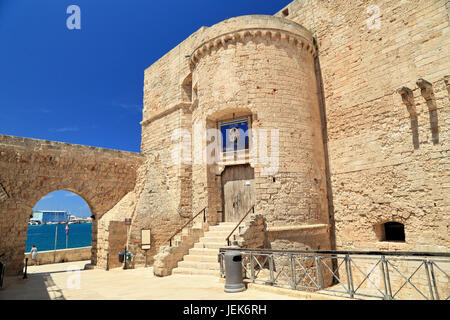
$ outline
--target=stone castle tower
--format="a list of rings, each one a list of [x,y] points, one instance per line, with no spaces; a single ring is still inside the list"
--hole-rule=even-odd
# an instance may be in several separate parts
[[[444,213],[448,205],[449,190],[444,187],[450,172],[445,154],[448,150],[448,84],[449,62],[439,52],[446,52],[449,47],[448,41],[439,41],[448,28],[448,10],[444,1],[431,1],[431,8],[382,1],[376,7],[384,13],[382,20],[363,3],[330,3],[323,1],[295,1],[274,16],[245,16],[229,19],[207,28],[202,27],[145,71],[143,120],[142,124],[142,152],[148,161],[139,171],[136,189],[119,204],[125,206],[131,197],[129,215],[134,217],[128,241],[137,253],[136,263],[143,263],[144,255],[139,248],[140,228],[151,229],[153,247],[147,254],[150,261],[171,236],[192,215],[206,207],[208,226],[228,221],[236,223],[252,207],[266,219],[265,246],[276,249],[410,250],[448,251],[448,220]],[[384,226],[386,222],[396,222],[404,228],[405,241],[387,241]],[[247,138],[240,148],[227,149],[227,129],[233,127]],[[425,43],[413,50],[399,45],[399,34],[417,32],[421,39],[407,38],[409,44]],[[410,114],[400,89],[405,86],[414,101],[416,113]],[[433,91],[433,100],[429,103],[418,83]],[[418,16],[428,25],[425,30],[418,31]],[[433,19],[429,18],[432,7],[438,11]]]
[[[447,252],[449,248],[450,114],[449,8],[446,0],[414,1],[326,1],[296,0],[273,16],[252,15],[232,18],[210,27],[201,28],[145,70],[141,154],[112,153],[113,157],[97,157],[105,151],[38,143],[0,138],[0,146],[9,156],[0,159],[10,174],[0,182],[0,208],[8,218],[0,221],[5,234],[22,224],[24,228],[0,244],[15,254],[11,258],[19,270],[24,249],[11,239],[24,239],[29,211],[43,194],[29,192],[29,183],[16,183],[17,178],[39,154],[40,168],[59,168],[63,160],[72,163],[73,155],[92,153],[92,157],[76,158],[83,175],[74,170],[72,179],[63,179],[55,173],[47,180],[48,172],[37,172],[34,182],[47,192],[57,187],[78,193],[87,200],[95,216],[92,262],[99,267],[119,267],[116,254],[126,245],[134,255],[134,266],[156,263],[157,269],[178,262],[193,244],[185,245],[181,251],[164,249],[172,235],[194,215],[205,210],[205,216],[192,227],[194,240],[209,228],[220,223],[235,225],[249,212],[264,219],[262,246],[273,249],[438,251]],[[392,242],[385,230],[393,223],[402,229],[403,238]],[[152,247],[147,251],[141,249],[141,229],[150,229]],[[17,155],[17,149],[30,151],[31,144],[34,152],[26,159]],[[110,176],[123,183],[115,189]],[[131,218],[131,227],[124,226],[124,218]],[[58,147],[71,152],[53,154]],[[96,185],[86,182],[91,175],[95,177]]]

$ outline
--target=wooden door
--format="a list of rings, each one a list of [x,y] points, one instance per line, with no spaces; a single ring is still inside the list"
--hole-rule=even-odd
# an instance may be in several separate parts
[[[254,204],[254,170],[248,165],[237,165],[235,166],[227,166],[221,175],[223,198],[223,221],[228,222],[238,222],[248,211]]]

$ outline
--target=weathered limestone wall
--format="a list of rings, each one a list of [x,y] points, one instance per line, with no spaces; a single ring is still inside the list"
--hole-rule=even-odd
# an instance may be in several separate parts
[[[92,255],[91,251],[91,247],[82,247],[80,248],[74,248],[68,249],[56,250],[56,255],[54,250],[48,251],[39,251],[37,258],[39,265],[58,263],[70,262],[77,261],[90,260]],[[31,258],[31,253],[25,253],[25,258],[28,258],[28,266],[33,265]]]
[[[327,135],[334,212],[337,249],[444,251],[449,250],[450,174],[450,118],[449,87],[450,61],[448,55],[450,48],[449,4],[445,0],[411,1],[378,0],[374,1],[320,1],[298,0],[291,3],[277,14],[300,24],[311,30],[317,41],[326,107]],[[393,243],[378,241],[376,234],[377,225],[388,221],[396,221],[405,224],[406,243]],[[419,78],[423,78],[432,84],[436,111],[430,110],[416,82]],[[409,113],[397,89],[404,86],[412,90],[416,115]],[[375,5],[374,11],[368,11],[370,5]]]
[[[0,135],[0,183],[4,192],[0,202],[0,253],[7,254],[3,259],[8,265],[7,274],[16,274],[22,272],[27,228],[32,209],[39,200],[48,193],[58,190],[65,190],[73,192],[81,196],[88,204],[92,214],[97,218],[93,222],[92,263],[97,264],[97,230],[98,220],[134,187],[136,180],[136,170],[142,163],[144,159],[142,155],[135,153],[49,141]]]
[[[125,218],[131,218],[136,202],[134,189],[126,195],[110,210],[102,216],[98,223],[98,234],[97,241],[98,245],[97,258],[97,266],[101,268],[106,268],[107,266],[110,268],[120,267],[121,265],[118,261],[118,252],[123,251],[127,243],[127,228],[125,224]]]
[[[189,55],[193,42],[204,27],[195,33],[156,62],[145,71],[144,88],[144,106],[143,113],[141,150],[147,159],[147,164],[138,178],[137,184],[141,185],[134,212],[129,242],[130,247],[136,253],[135,264],[140,265],[145,263],[145,252],[140,249],[140,228],[149,228],[151,232],[151,249],[147,252],[149,265],[153,263],[153,256],[158,252],[159,246],[168,244],[167,240],[186,220],[187,216],[198,208],[192,208],[191,173],[191,167],[172,160],[172,152],[182,138],[176,131],[180,129],[190,130],[190,122],[191,86],[189,64]]]

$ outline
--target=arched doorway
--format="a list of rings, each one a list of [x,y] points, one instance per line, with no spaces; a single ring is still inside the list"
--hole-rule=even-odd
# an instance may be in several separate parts
[[[91,248],[93,236],[92,215],[91,209],[87,202],[78,194],[64,190],[59,190],[48,193],[39,200],[33,208],[29,218],[25,247],[25,253],[29,253],[33,244],[38,249],[39,263],[52,263],[91,259]],[[72,255],[67,251],[63,253],[57,250],[72,249],[78,248],[77,253]],[[84,248],[84,254],[80,254],[79,248]]]

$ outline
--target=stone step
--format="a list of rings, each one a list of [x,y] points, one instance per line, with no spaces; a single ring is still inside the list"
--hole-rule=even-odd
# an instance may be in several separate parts
[[[199,269],[193,268],[183,268],[179,267],[174,269],[173,269],[172,273],[175,274],[179,274],[198,275],[203,275],[220,276],[220,271],[216,270]]]
[[[224,242],[218,242],[204,243],[198,242],[194,244],[194,248],[202,248],[213,249],[217,249],[222,248],[227,246],[227,244],[224,240]]]
[[[220,267],[218,260],[219,248],[227,247],[226,238],[234,228],[236,224],[235,222],[225,222],[218,225],[209,227],[209,230],[195,243],[193,248],[189,249],[189,253],[183,257],[183,260],[179,262],[177,267],[173,269],[172,274],[202,275],[221,276],[219,271]]]
[[[230,234],[231,230],[229,231],[211,231],[205,232],[204,236],[207,237],[222,237],[224,239]]]
[[[177,264],[179,268],[192,268],[206,270],[214,270],[219,271],[220,267],[218,262],[207,262],[189,261],[181,261]]]
[[[234,227],[237,223],[238,222],[221,222],[217,225],[226,226],[232,226]]]
[[[226,239],[223,237],[213,237],[208,235],[208,236],[200,238],[198,242],[205,243],[226,243]]]
[[[196,247],[189,249],[189,255],[208,256],[213,256],[217,257],[219,252],[220,251],[216,249],[202,248],[194,248]]]
[[[209,227],[209,231],[227,231],[231,232],[234,228],[236,226],[228,225],[214,225],[216,226],[211,226]]]
[[[215,255],[209,255],[195,254],[191,254],[184,256],[183,261],[202,262],[214,262],[218,263],[218,250]]]

